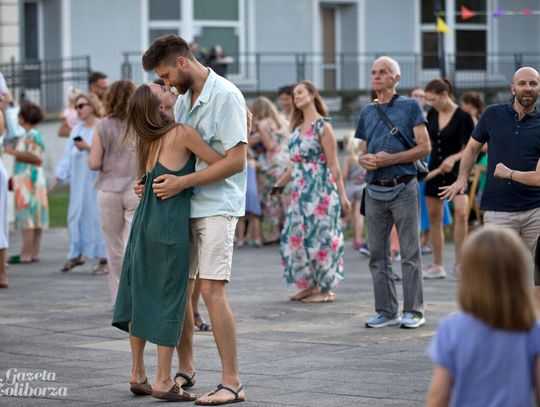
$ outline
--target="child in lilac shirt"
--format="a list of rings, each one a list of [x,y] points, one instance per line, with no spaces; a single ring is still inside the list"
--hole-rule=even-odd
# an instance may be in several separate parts
[[[536,319],[533,299],[528,281],[528,262],[525,256],[526,250],[517,235],[507,229],[487,227],[471,234],[464,247],[458,299],[462,312],[447,317],[440,323],[438,331],[430,346],[429,353],[434,365],[434,372],[427,403],[428,407],[439,406],[476,406],[480,407],[511,406],[533,406],[533,394],[540,403],[540,324]]]

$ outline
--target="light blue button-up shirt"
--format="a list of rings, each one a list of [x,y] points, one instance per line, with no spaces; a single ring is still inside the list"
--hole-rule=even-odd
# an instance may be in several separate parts
[[[192,91],[191,89],[177,99],[174,110],[175,120],[180,123],[189,125],[195,128],[207,143],[218,152],[223,154],[240,143],[247,143],[247,110],[245,100],[239,89],[229,81],[209,69],[209,75],[198,98],[192,108],[191,103]],[[245,168],[243,171],[223,180],[212,184],[199,186],[194,188],[191,203],[191,218],[197,218],[222,215],[241,217],[245,215],[245,199],[247,172]],[[209,166],[197,157],[196,166],[196,172]]]

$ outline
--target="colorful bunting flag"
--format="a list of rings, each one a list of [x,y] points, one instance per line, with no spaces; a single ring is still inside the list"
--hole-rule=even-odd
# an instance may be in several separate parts
[[[530,9],[524,9],[520,10],[520,13],[526,15],[530,15],[534,14],[534,10]]]
[[[505,13],[502,7],[498,6],[496,10],[492,13],[492,17],[496,18],[504,15]]]
[[[436,31],[439,32],[444,33],[448,33],[449,31],[449,29],[445,22],[442,18],[438,17],[437,18],[437,24]]]
[[[461,6],[461,19],[463,20],[467,20],[475,17],[476,15],[477,14],[466,7],[462,5]]]

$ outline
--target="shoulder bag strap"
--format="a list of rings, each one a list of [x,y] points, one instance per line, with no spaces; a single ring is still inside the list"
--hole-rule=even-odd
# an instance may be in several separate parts
[[[380,106],[376,98],[373,102],[375,108],[379,116],[389,130],[391,134],[397,138],[407,149],[414,148],[405,138],[400,132],[398,128],[394,125],[383,111]]]

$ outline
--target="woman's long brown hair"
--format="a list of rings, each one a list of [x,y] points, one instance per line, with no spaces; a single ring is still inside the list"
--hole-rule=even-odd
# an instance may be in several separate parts
[[[293,87],[293,99],[294,97],[294,90],[297,86],[304,85],[309,93],[314,97],[314,101],[315,107],[317,111],[322,117],[326,117],[329,115],[329,111],[327,107],[314,84],[310,80],[306,80],[298,83]],[[302,111],[298,109],[294,103],[294,98],[293,101],[293,111],[291,119],[290,130],[292,131],[303,122],[304,119]]]
[[[151,148],[158,142],[172,129],[179,125],[169,118],[162,112],[159,111],[160,103],[158,98],[147,85],[141,85],[135,92],[129,104],[126,120],[127,124],[126,128],[125,139],[131,139],[135,141],[137,160],[137,175],[140,179],[146,172],[147,163],[150,154]]]

